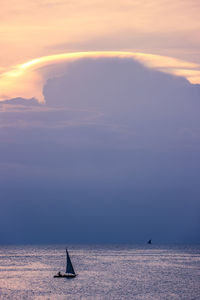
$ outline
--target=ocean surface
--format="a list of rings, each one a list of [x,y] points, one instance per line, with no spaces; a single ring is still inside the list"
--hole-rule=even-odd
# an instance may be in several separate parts
[[[171,300],[175,299],[196,300],[200,300],[200,246],[157,246],[153,245],[135,246],[79,246],[69,245],[68,248],[73,265],[78,276],[74,279],[58,278],[52,278],[59,271],[64,272],[66,263],[65,245],[51,245],[47,246],[0,246],[0,299],[54,299],[58,300],[67,299],[93,299],[120,300],[124,299],[147,300]]]

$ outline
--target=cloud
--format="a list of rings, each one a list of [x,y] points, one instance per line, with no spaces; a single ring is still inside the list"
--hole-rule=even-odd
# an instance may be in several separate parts
[[[0,184],[2,199],[2,208],[0,212],[0,233],[3,242],[13,241],[58,242],[70,241],[75,242],[131,242],[142,242],[151,236],[160,242],[199,242],[199,208],[200,132],[199,110],[200,106],[200,90],[199,85],[190,84],[186,79],[150,69],[130,58],[109,58],[72,60],[62,72],[62,76],[50,78],[43,87],[43,94],[45,98],[45,104],[37,103],[35,99],[29,100],[17,99],[0,103],[0,138],[1,142],[0,155]],[[15,240],[17,227],[21,227],[20,236]],[[66,214],[70,225],[66,227]],[[54,233],[50,230],[54,226]]]
[[[42,90],[45,83],[49,78],[59,76],[63,73],[63,63],[85,58],[89,58],[93,59],[110,57],[126,58],[130,58],[138,61],[151,68],[176,75],[183,76],[193,83],[200,83],[200,65],[183,61],[173,58],[149,54],[129,52],[119,51],[107,51],[97,52],[93,52],[86,52],[68,53],[58,54],[37,58],[20,65],[13,67],[5,72],[0,74],[0,92],[1,90],[0,99],[2,101],[11,98],[19,97],[28,98],[36,97],[40,102],[44,101]]]
[[[153,31],[141,31],[133,28],[132,30],[128,29],[123,31],[123,29],[113,32],[111,37],[110,32],[91,38],[91,39],[67,42],[62,43],[58,44],[53,43],[47,46],[46,51],[50,52],[51,51],[59,53],[68,51],[71,52],[75,51],[75,49],[79,49],[79,51],[87,51],[89,48],[91,52],[97,49],[100,51],[106,51],[107,49],[115,51],[132,51],[140,53],[144,48],[146,53],[154,53],[154,55],[160,55],[170,57],[175,57],[186,61],[190,61],[194,62],[199,63],[199,58],[198,56],[200,44],[200,39],[197,38],[199,30],[186,30],[181,29],[178,31],[173,29],[167,32]]]

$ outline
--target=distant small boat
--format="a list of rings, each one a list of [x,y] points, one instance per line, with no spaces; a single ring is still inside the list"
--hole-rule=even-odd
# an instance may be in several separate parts
[[[147,244],[152,244],[152,240],[150,240],[152,239],[148,240]]]
[[[59,273],[55,275],[54,274],[54,278],[66,277],[67,278],[72,278],[76,277],[77,274],[75,272],[70,258],[67,248],[66,251],[67,260],[66,265],[66,273],[57,272]]]

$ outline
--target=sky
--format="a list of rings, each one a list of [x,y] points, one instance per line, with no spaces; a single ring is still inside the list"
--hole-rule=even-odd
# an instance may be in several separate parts
[[[114,1],[18,0],[3,1],[0,13],[0,163],[0,244],[31,243],[144,243],[151,238],[156,243],[200,243],[200,237],[200,189],[199,185],[200,165],[200,121],[199,117],[200,99],[200,38],[199,1],[160,0],[140,1]]]

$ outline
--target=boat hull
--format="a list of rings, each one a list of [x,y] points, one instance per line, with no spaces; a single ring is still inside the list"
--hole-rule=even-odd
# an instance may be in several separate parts
[[[77,276],[76,274],[69,274],[65,273],[67,274],[54,275],[54,278],[73,278]]]

